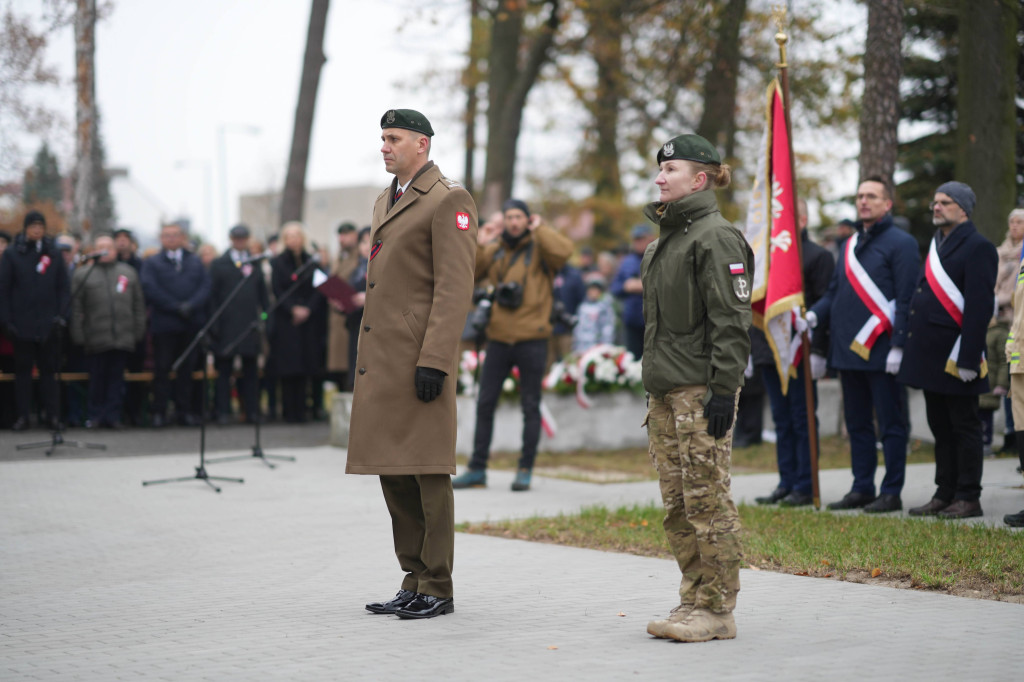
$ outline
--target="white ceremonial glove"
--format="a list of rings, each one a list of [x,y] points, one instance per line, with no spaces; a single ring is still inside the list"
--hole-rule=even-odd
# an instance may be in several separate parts
[[[754,370],[752,360],[752,356],[748,356],[748,362],[744,371],[744,376],[748,379],[752,378],[754,374]]]
[[[795,317],[794,322],[794,326],[796,333],[801,334],[809,329],[809,325],[808,320],[798,314]],[[812,313],[808,313],[809,316]]]
[[[815,329],[818,323],[818,319],[815,313],[811,311],[808,311],[805,316],[805,320],[807,325],[810,329]]]
[[[965,369],[961,368],[957,368],[958,375],[961,380],[966,383],[972,381],[977,378],[978,372],[974,370]]]
[[[825,376],[827,369],[827,362],[825,357],[818,354],[812,353],[810,357],[811,375],[813,380],[819,380]]]
[[[894,375],[899,372],[903,354],[902,348],[892,347],[887,355],[886,364],[886,372]]]

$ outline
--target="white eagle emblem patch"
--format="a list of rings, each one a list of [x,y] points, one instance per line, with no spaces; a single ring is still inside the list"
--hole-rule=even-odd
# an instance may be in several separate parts
[[[663,156],[667,158],[671,158],[674,154],[674,144],[670,142],[664,145],[662,150]]]
[[[456,212],[456,226],[458,230],[464,231],[468,230],[470,226],[470,217],[468,213],[464,212]]]

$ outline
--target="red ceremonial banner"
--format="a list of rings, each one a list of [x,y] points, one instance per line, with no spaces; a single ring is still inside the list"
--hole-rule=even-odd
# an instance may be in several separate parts
[[[796,208],[794,198],[794,182],[790,152],[790,144],[780,88],[776,87],[772,93],[771,114],[771,227],[766,292],[764,303],[764,330],[775,357],[784,394],[788,390],[788,380],[801,360],[800,336],[795,334],[794,321],[804,303],[802,276]]]

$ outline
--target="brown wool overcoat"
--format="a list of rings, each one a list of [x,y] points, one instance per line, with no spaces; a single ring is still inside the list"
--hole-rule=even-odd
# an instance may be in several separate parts
[[[455,474],[456,392],[459,341],[471,304],[476,246],[477,212],[471,195],[459,184],[445,178],[431,161],[416,176],[401,199],[391,208],[395,183],[377,198],[373,211],[371,259],[368,266],[366,299],[358,349],[346,471],[350,473],[395,475]],[[447,373],[441,395],[429,404],[416,398],[414,379],[416,366],[436,368]]]

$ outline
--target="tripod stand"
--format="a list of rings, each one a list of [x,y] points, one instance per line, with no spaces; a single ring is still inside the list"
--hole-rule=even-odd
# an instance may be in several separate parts
[[[55,402],[57,406],[56,414],[52,416],[52,427],[51,440],[16,445],[16,450],[36,449],[46,447],[45,455],[50,457],[60,446],[84,449],[107,450],[106,444],[93,443],[71,440],[65,440],[63,436],[63,425],[59,417],[61,396],[63,392],[63,383],[60,365],[62,358],[62,343],[65,326],[55,324],[57,339],[55,356],[58,363]],[[82,288],[95,267],[95,264],[91,264],[79,284],[72,293],[71,297],[72,305],[75,297]]]
[[[195,479],[201,480],[211,487],[214,491],[218,493],[222,490],[210,481],[214,480],[244,483],[244,479],[213,476],[209,476],[205,468],[205,434],[207,414],[207,397],[208,371],[207,367],[208,341],[208,334],[210,329],[222,315],[224,311],[248,280],[250,275],[246,275],[232,290],[206,323],[199,331],[181,355],[177,358],[172,366],[172,370],[177,372],[197,346],[201,346],[202,375],[203,387],[201,398],[200,427],[200,465],[195,467],[195,475],[184,477],[147,481],[143,481],[143,486],[165,483],[188,481]]]
[[[233,350],[252,333],[259,330],[260,322],[268,318],[303,282],[305,275],[317,262],[315,258],[311,258],[296,271],[294,283],[279,297],[269,309],[256,317],[247,329],[222,350],[224,355],[230,355]],[[261,416],[257,413],[253,418],[255,429],[255,442],[249,455],[232,456],[210,460],[211,463],[244,459],[252,457],[258,459],[272,469],[276,467],[269,459],[276,459],[286,461],[296,461],[295,457],[264,453],[260,440]]]

